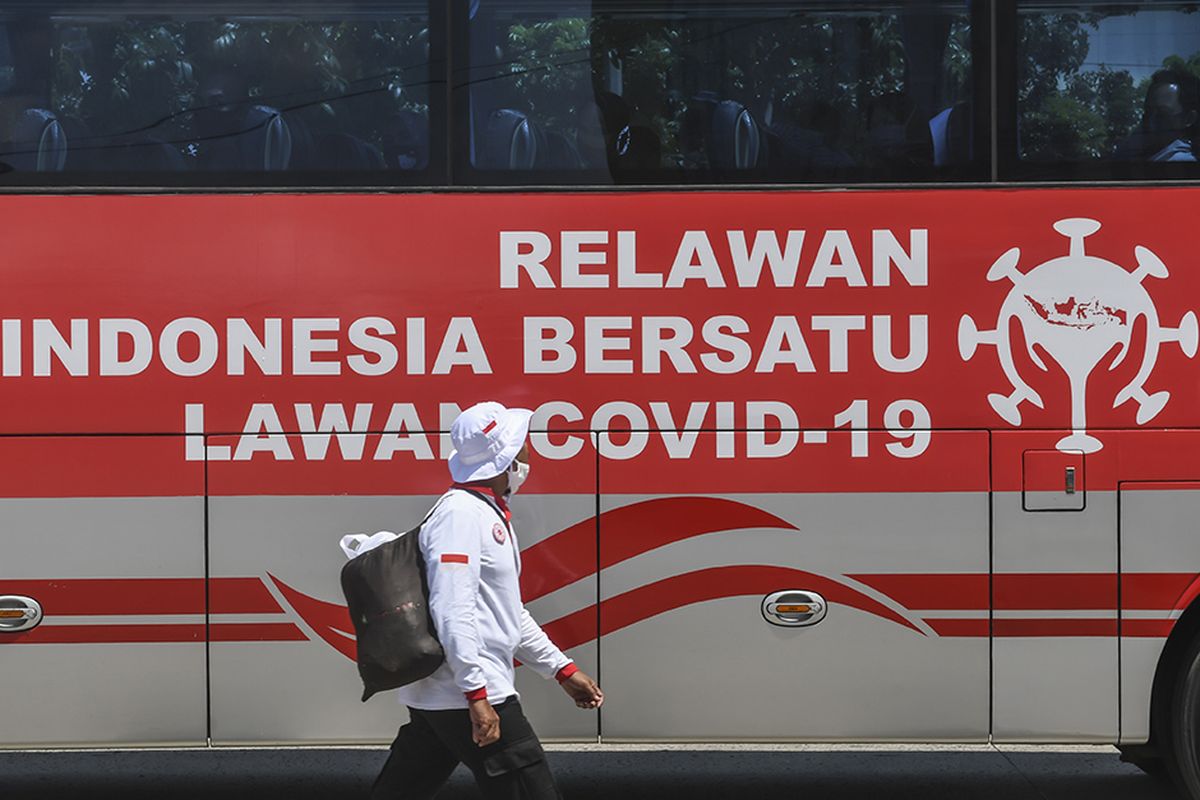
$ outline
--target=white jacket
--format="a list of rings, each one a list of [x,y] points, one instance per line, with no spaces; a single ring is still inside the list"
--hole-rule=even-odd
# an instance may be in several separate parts
[[[437,634],[445,653],[445,661],[432,675],[397,690],[402,704],[422,710],[466,709],[468,702],[464,694],[486,686],[488,700],[494,704],[517,694],[514,685],[514,657],[547,679],[571,662],[548,638],[522,604],[518,579],[520,571],[519,546],[510,524],[504,524],[502,510],[492,502],[487,489],[481,492],[487,500],[460,489],[451,489],[440,500],[420,531],[419,541],[427,572],[430,609]]]

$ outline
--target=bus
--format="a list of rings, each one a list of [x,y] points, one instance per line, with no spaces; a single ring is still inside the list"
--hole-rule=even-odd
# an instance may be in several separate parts
[[[520,669],[522,701],[543,738],[579,742],[910,742],[1107,744],[1200,799],[1200,361],[1200,280],[1191,233],[1200,204],[1194,137],[1200,114],[1200,4],[1183,2],[550,0],[2,0],[0,25],[0,673],[16,688],[0,694],[0,749],[363,745],[390,740],[405,711],[385,697],[361,705],[352,630],[338,584],[341,535],[411,528],[448,484],[448,422],[481,399],[533,409],[531,478],[514,502],[526,604],[554,640],[606,689],[604,709],[582,713]]]

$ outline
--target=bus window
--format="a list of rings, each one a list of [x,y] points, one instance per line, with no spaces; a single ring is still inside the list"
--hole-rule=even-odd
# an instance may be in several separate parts
[[[46,173],[61,173],[65,182],[124,184],[322,183],[332,176],[351,182],[373,174],[387,174],[389,181],[424,173],[431,165],[429,4],[334,2],[322,4],[216,4],[195,0],[154,5],[22,3],[0,3],[1,56],[12,64],[0,64],[0,184],[43,181]]]
[[[1016,131],[1007,148],[1016,155],[1017,168],[1010,177],[1149,178],[1196,177],[1194,141],[1200,114],[1200,5],[1194,3],[1023,3],[1016,8]]]
[[[971,18],[967,2],[888,4],[849,2],[837,5],[763,2],[569,2],[542,0],[480,0],[469,4],[465,24],[466,65],[456,75],[459,174],[479,183],[772,182],[924,181],[963,177],[975,162]]]

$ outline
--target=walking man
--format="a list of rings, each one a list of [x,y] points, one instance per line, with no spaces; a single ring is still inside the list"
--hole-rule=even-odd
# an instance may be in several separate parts
[[[402,702],[410,709],[410,722],[401,727],[371,794],[372,800],[432,798],[460,762],[467,765],[487,800],[553,800],[560,797],[538,738],[523,713],[514,686],[514,658],[544,677],[554,677],[579,708],[597,709],[605,699],[599,687],[552,643],[521,603],[519,584],[520,558],[507,501],[522,485],[530,471],[527,437],[531,412],[485,401],[467,409],[452,424],[450,435],[454,450],[448,461],[454,485],[442,496],[420,531],[420,547],[427,571],[431,615],[445,654],[445,663],[430,676],[398,690]]]

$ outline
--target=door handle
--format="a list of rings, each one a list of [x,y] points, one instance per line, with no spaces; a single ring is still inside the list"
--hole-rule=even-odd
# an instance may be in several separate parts
[[[760,609],[764,619],[774,625],[786,627],[803,627],[817,624],[825,617],[828,607],[825,599],[815,592],[804,590],[784,590],[770,594],[763,599]]]
[[[18,595],[0,595],[0,633],[14,633],[27,631],[37,626],[43,620],[43,610],[39,603],[32,598]]]

